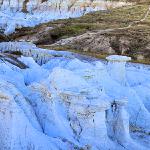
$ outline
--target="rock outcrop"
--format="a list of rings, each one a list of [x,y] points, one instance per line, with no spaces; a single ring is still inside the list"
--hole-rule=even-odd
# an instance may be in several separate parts
[[[105,150],[110,149],[114,150],[129,149],[146,150],[145,145],[140,144],[132,139],[130,127],[132,126],[140,132],[149,134],[150,130],[150,122],[149,103],[146,97],[142,97],[143,92],[142,87],[146,87],[149,86],[149,70],[145,68],[142,70],[136,68],[132,66],[125,67],[125,61],[131,59],[124,56],[111,56],[107,58],[111,61],[108,65],[99,61],[90,59],[83,60],[75,58],[75,53],[49,51],[38,48],[34,45],[23,42],[8,42],[0,44],[1,51],[6,55],[10,53],[17,52],[21,55],[16,58],[19,62],[23,63],[26,67],[22,69],[10,61],[3,59],[0,63],[0,120],[1,118],[0,129],[2,138],[0,138],[0,145],[2,150],[9,149],[17,150],[21,148],[24,150],[28,149],[55,150],[61,149],[64,150],[69,149],[76,150],[83,149],[87,150],[92,149],[98,150],[99,149]],[[118,75],[115,71],[116,66],[120,67],[122,71]],[[132,80],[137,72],[140,78]],[[148,79],[146,82],[140,79],[144,76]],[[112,72],[108,66],[110,66],[114,65]],[[135,93],[139,88],[141,86],[140,93]],[[37,61],[41,59],[47,61]],[[46,56],[50,54],[50,58]],[[119,76],[119,80],[115,79]],[[149,89],[145,90],[149,93]],[[123,64],[119,61],[124,61]],[[14,76],[12,79],[12,73]]]

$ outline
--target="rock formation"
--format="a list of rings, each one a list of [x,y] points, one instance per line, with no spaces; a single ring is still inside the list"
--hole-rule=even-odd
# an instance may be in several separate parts
[[[106,59],[113,61],[108,66],[114,65],[114,66],[119,65],[123,71],[118,74],[115,71],[115,67],[112,67],[112,74],[110,74],[110,70],[107,70],[107,64],[94,60],[89,59],[85,60],[81,57],[77,59],[75,53],[49,51],[38,48],[30,43],[20,42],[21,43],[13,42],[5,42],[0,44],[0,48],[4,55],[18,53],[21,55],[16,58],[17,63],[24,64],[25,68],[21,68],[17,65],[6,59],[0,60],[0,120],[1,118],[0,129],[1,133],[0,144],[2,150],[10,149],[17,150],[22,148],[23,150],[30,149],[40,150],[59,149],[65,150],[69,149],[78,150],[82,148],[86,150],[91,149],[99,150],[100,149],[105,150],[109,149],[120,150],[125,148],[128,149],[146,150],[145,145],[140,144],[131,137],[132,130],[129,130],[131,126],[137,129],[141,132],[149,133],[149,123],[150,117],[149,110],[147,106],[146,99],[141,97],[142,91],[137,94],[136,91],[140,85],[145,85],[146,83],[140,79],[132,81],[133,73],[137,72],[142,78],[143,69],[146,73],[150,73],[147,68],[143,68],[142,72],[131,65],[125,68],[125,63],[118,65],[119,62],[115,65],[116,61],[120,60],[124,61],[130,59],[122,56],[111,56]],[[47,61],[37,61],[41,59]],[[125,80],[127,84],[122,84]],[[148,78],[150,75],[144,75]],[[12,73],[14,76],[12,79]]]

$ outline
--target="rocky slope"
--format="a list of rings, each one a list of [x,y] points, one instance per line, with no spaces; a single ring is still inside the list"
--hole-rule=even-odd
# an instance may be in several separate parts
[[[112,10],[107,11],[92,13],[87,14],[79,18],[74,19],[60,20],[51,22],[38,26],[34,28],[24,28],[20,30],[19,29],[13,34],[9,36],[13,40],[20,40],[31,41],[36,44],[40,45],[43,47],[60,50],[65,49],[97,57],[102,58],[109,54],[120,54],[130,56],[134,61],[139,62],[146,63],[150,63],[149,56],[150,52],[149,43],[150,40],[149,35],[149,19],[150,21],[149,4],[141,3],[142,4],[137,4],[120,8],[110,9]]]
[[[0,28],[5,31],[3,32],[8,35],[14,32],[16,28],[29,27],[33,27],[42,23],[48,22],[48,21],[52,20],[68,18],[73,18],[81,16],[87,13],[93,11],[106,9],[110,4],[112,7],[116,7],[125,4],[121,2],[119,3],[112,2],[114,3],[109,2],[108,1],[106,6],[104,0],[97,1],[85,0],[81,1],[77,0],[46,0],[42,1],[36,0],[33,1],[29,0],[24,0],[20,1],[16,0],[17,1],[12,1],[2,0],[0,4],[0,16],[1,20],[0,21]]]

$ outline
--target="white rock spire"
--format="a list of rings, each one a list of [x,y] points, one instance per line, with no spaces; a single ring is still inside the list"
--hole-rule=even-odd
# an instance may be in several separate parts
[[[131,58],[126,56],[112,55],[105,58],[108,60],[108,71],[110,75],[112,78],[113,79],[118,82],[124,85],[126,84],[126,67],[125,69],[126,65],[126,62],[131,60]]]

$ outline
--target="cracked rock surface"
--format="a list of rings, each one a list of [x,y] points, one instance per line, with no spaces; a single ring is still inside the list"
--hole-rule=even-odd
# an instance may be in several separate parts
[[[30,43],[22,42],[4,42],[0,44],[1,55],[0,60],[0,133],[0,144],[1,150],[17,150],[21,149],[26,150],[30,149],[39,150],[74,150],[79,149],[90,150],[117,150],[121,150],[126,149],[131,150],[135,149],[140,150],[145,150],[149,149],[148,137],[150,130],[149,94],[149,66],[133,64],[129,63],[125,65],[125,60],[129,60],[129,58],[116,55],[109,57],[109,63],[98,60],[85,57],[68,52],[58,52],[51,50],[41,49]],[[121,68],[122,72],[115,73],[115,67]],[[145,139],[140,138],[141,133]],[[121,80],[115,80],[117,76]],[[138,78],[134,77],[138,74]],[[110,70],[110,65],[112,69]]]

